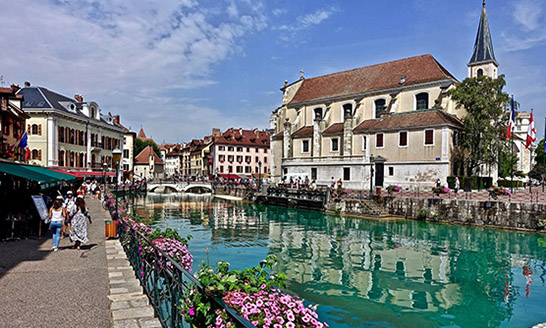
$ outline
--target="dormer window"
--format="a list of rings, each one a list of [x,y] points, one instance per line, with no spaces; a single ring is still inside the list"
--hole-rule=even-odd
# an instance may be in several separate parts
[[[344,105],[343,106],[343,110],[344,118],[351,118],[352,116],[352,104],[346,104]]]
[[[384,99],[378,99],[374,101],[375,111],[375,118],[378,119],[383,115],[386,109],[386,100]]]
[[[316,120],[321,120],[322,118],[323,112],[322,108],[319,107],[314,109],[314,116]]]
[[[420,93],[415,96],[415,105],[416,110],[427,109],[429,108],[429,97],[428,93],[422,92],[424,93]]]
[[[90,117],[95,118],[96,116],[96,109],[95,107],[91,107],[90,110]]]

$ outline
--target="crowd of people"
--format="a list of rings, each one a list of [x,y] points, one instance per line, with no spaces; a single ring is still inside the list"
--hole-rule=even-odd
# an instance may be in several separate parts
[[[74,249],[80,249],[81,245],[85,244],[89,241],[87,232],[88,226],[92,221],[84,199],[86,194],[94,198],[101,198],[102,190],[99,183],[94,180],[87,180],[80,185],[75,192],[69,188],[63,196],[60,190],[49,209],[48,218],[46,221],[49,225],[52,235],[52,248],[54,252],[58,252],[60,240],[68,237],[73,244]],[[43,195],[46,205],[50,201],[49,197]]]

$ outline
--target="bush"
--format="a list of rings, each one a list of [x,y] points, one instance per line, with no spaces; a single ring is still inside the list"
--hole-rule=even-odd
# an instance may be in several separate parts
[[[505,187],[510,188],[511,186],[511,180],[501,180],[499,179],[497,184],[498,184],[499,187]],[[523,187],[523,182],[521,181],[514,181],[514,186],[515,188],[519,188]]]
[[[429,216],[429,211],[423,208],[420,208],[416,213],[417,218],[423,220],[427,219]]]
[[[492,186],[492,177],[463,176],[458,176],[460,183],[460,189],[465,190],[478,190],[487,189]],[[449,176],[447,179],[448,187],[454,190],[455,184],[455,176]]]

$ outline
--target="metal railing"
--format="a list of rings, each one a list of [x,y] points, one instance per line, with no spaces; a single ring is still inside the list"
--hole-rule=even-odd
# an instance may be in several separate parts
[[[128,228],[120,220],[119,233],[124,249],[132,266],[136,276],[139,280],[154,309],[155,316],[159,319],[163,327],[186,328],[191,328],[191,325],[184,321],[179,307],[184,298],[185,293],[193,289],[203,291],[203,287],[196,278],[165,253],[157,248],[149,239],[139,232]],[[238,327],[255,328],[250,322],[240,316],[220,299],[216,297],[213,301],[218,309],[224,309],[236,323]],[[144,253],[144,247],[153,251]]]

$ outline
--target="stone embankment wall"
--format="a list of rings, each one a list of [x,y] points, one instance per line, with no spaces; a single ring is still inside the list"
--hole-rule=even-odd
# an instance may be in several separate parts
[[[428,214],[426,220],[441,222],[473,225],[524,230],[542,230],[538,225],[539,220],[546,220],[546,204],[520,203],[513,203],[493,201],[483,201],[444,199],[405,198],[397,197],[384,197],[383,202],[384,208],[389,214],[408,218],[419,219],[424,219],[422,214]]]
[[[229,196],[238,197],[246,200],[251,198],[253,193],[246,188],[238,186],[235,186],[226,185],[222,186],[217,186],[214,191],[214,194],[219,195],[225,195]]]

